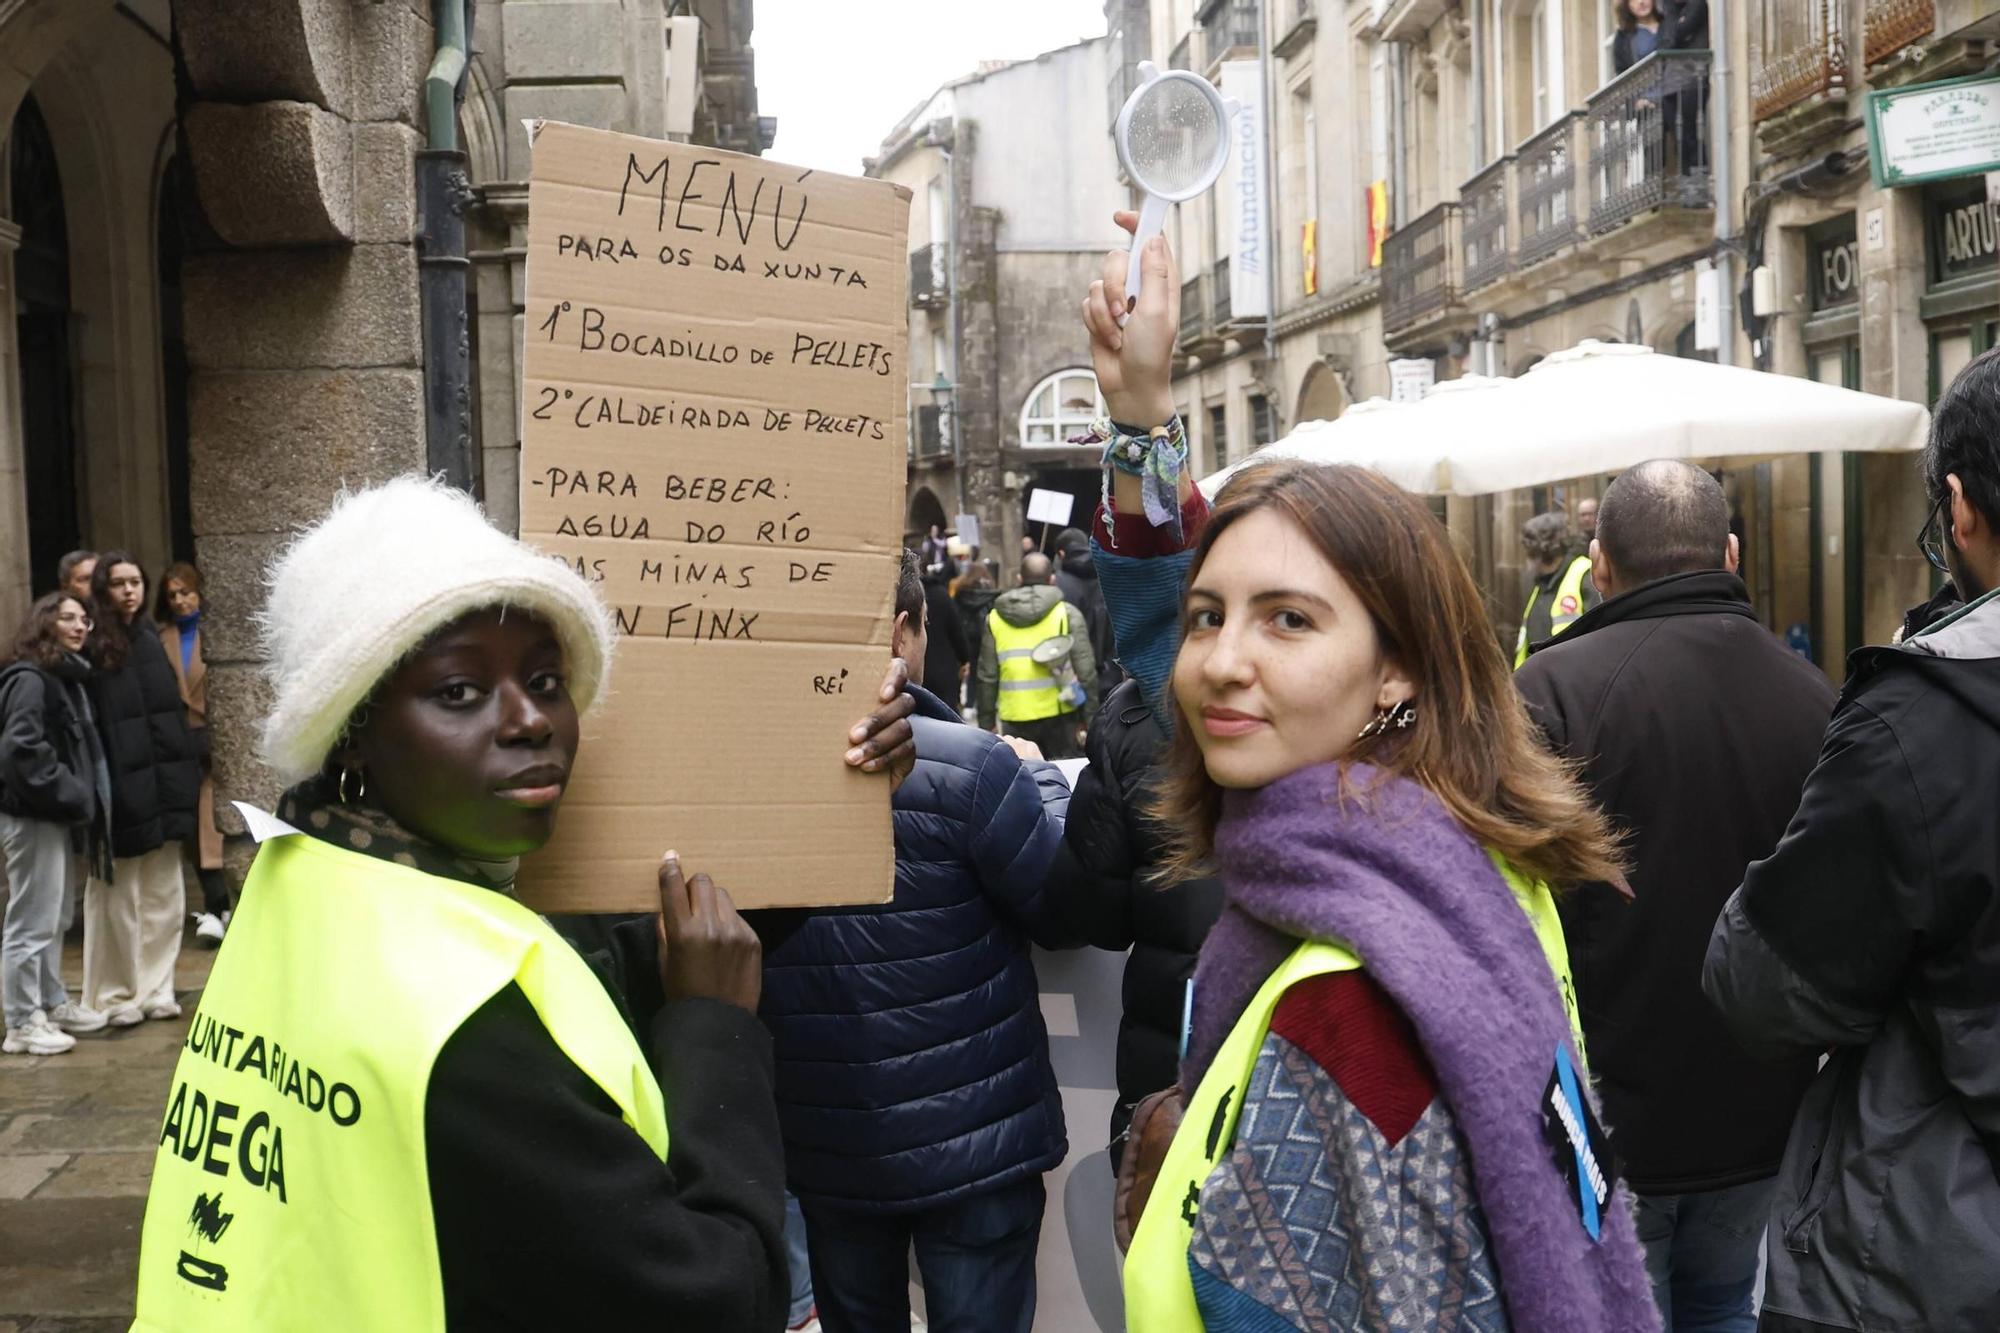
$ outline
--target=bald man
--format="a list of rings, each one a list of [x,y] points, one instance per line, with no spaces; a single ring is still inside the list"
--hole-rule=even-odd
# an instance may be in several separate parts
[[[1019,586],[999,595],[986,619],[977,671],[976,706],[981,727],[1034,741],[1047,759],[1083,758],[1082,737],[1097,704],[1097,666],[1085,613],[1065,599],[1055,583],[1055,567],[1049,557],[1036,551],[1022,558]],[[1067,646],[1053,654],[1042,646],[1062,638]]]
[[[1604,884],[1582,885],[1560,902],[1592,1070],[1604,1097],[1607,1126],[1638,1201],[1638,1228],[1667,1329],[1752,1329],[1751,1301],[1764,1223],[1793,1115],[1816,1066],[1811,1054],[1773,1063],[1750,1058],[1700,993],[1703,960],[1713,923],[1752,862],[1770,856],[1796,809],[1835,699],[1827,677],[1784,647],[1758,622],[1736,569],[1738,554],[1722,489],[1708,473],[1678,460],[1660,460],[1629,469],[1603,495],[1588,558],[1605,599],[1558,639],[1536,646],[1515,682],[1554,751],[1578,763],[1596,800],[1628,838],[1631,895]]]

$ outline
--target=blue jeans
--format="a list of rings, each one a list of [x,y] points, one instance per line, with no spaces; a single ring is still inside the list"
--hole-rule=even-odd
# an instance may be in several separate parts
[[[815,1303],[808,1256],[806,1227],[798,1200],[788,1191],[786,1195],[785,1237],[791,1285],[791,1299],[786,1328],[793,1328],[805,1322]]]
[[[22,1028],[36,1010],[50,1011],[69,1000],[59,972],[71,855],[68,828],[50,821],[0,814],[0,853],[4,856],[9,892],[0,944],[0,997],[6,1028]]]
[[[1754,1333],[1756,1322],[1752,1301],[1769,1209],[1776,1183],[1773,1178],[1712,1191],[1637,1197],[1636,1232],[1645,1249],[1647,1269],[1667,1333]]]
[[[931,1333],[1030,1333],[1035,1311],[1035,1263],[1045,1199],[1042,1177],[1033,1177],[932,1210],[901,1214],[861,1213],[804,1200],[814,1290],[824,1333],[909,1333],[908,1254],[914,1244]]]

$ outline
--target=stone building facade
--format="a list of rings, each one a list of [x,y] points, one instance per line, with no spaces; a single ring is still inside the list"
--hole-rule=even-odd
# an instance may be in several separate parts
[[[1270,322],[1231,320],[1218,304],[1230,222],[1211,199],[1176,210],[1184,270],[1182,365],[1175,389],[1204,467],[1215,468],[1298,424],[1390,390],[1391,360],[1440,381],[1467,373],[1520,374],[1545,355],[1592,337],[1696,356],[1696,296],[1704,270],[1729,253],[1732,297],[1748,306],[1750,269],[1769,265],[1781,297],[1775,316],[1734,321],[1726,332],[1730,361],[1928,403],[1968,356],[2000,339],[2000,291],[1980,179],[1884,191],[1871,186],[1861,100],[1868,90],[1975,72],[1993,63],[2000,26],[1992,0],[1830,0],[1824,4],[1732,4],[1714,51],[1668,52],[1621,76],[1613,70],[1611,5],[1582,0],[1151,0],[1149,45],[1174,65],[1213,74],[1225,59],[1263,59],[1269,96],[1276,293]],[[1765,624],[1800,641],[1836,679],[1850,647],[1887,638],[1906,607],[1928,595],[1929,573],[1911,540],[1926,511],[1911,457],[1828,454],[1722,469],[1745,556],[1744,575]],[[1487,592],[1497,634],[1511,642],[1522,601],[1520,522],[1598,491],[1607,478],[1587,477],[1520,493],[1436,502]],[[1739,200],[1718,243],[1712,162],[1728,153]],[[1976,251],[1944,262],[1946,234],[1969,238]]]
[[[990,67],[946,84],[893,128],[866,170],[911,189],[910,460],[906,529],[913,542],[935,525],[950,531],[961,513],[978,518],[983,556],[998,559],[1010,578],[1023,531],[1042,532],[1025,520],[1029,496],[1038,487],[1071,496],[1071,523],[1083,525],[1100,491],[1095,454],[1062,442],[1102,412],[1078,310],[1080,299],[1117,234],[1109,214],[1127,204],[1104,119],[1108,42],[1096,38],[1024,61]]]
[[[447,360],[466,366],[440,419],[473,447],[470,481],[504,524],[516,516],[517,393],[527,162],[523,117],[552,117],[658,136],[668,131],[670,41],[700,39],[689,68],[699,87],[676,104],[696,141],[759,152],[773,131],[756,113],[750,0],[485,0],[13,0],[0,6],[0,309],[17,313],[0,321],[0,621],[14,624],[31,596],[53,586],[55,557],[75,546],[130,549],[154,577],[170,558],[196,558],[207,579],[205,634],[215,761],[225,832],[241,832],[227,799],[274,797],[252,750],[266,700],[253,634],[266,560],[339,490],[430,467],[438,451],[427,435],[426,389]],[[420,273],[428,259],[463,272],[468,258],[474,278],[461,331],[426,354]],[[421,155],[449,149],[440,197],[468,227],[468,257],[441,253],[417,200]],[[468,10],[467,44],[452,40]]]

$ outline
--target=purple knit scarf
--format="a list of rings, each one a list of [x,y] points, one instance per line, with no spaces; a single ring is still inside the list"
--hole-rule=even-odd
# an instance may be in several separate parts
[[[1194,1088],[1226,1035],[1263,982],[1304,937],[1347,944],[1410,1020],[1466,1142],[1512,1325],[1525,1333],[1636,1333],[1660,1328],[1625,1188],[1619,1185],[1594,1243],[1580,1220],[1576,1199],[1543,1136],[1541,1102],[1560,1043],[1574,1047],[1562,1002],[1530,921],[1485,852],[1424,787],[1363,765],[1350,767],[1345,800],[1338,765],[1304,769],[1258,790],[1227,792],[1215,843],[1227,904],[1200,952],[1190,1050],[1181,1083]]]

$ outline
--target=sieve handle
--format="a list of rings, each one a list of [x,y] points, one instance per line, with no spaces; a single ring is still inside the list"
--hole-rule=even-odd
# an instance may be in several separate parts
[[[1141,290],[1141,255],[1147,242],[1162,232],[1170,201],[1149,193],[1144,198],[1137,228],[1131,240],[1126,287],[1126,299],[1127,313],[1118,320],[1122,328],[1129,318],[1130,311]]]

